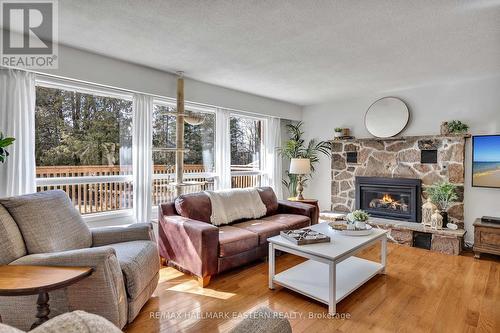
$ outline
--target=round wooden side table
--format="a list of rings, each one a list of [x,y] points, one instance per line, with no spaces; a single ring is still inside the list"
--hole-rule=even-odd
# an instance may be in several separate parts
[[[49,266],[4,265],[0,267],[0,296],[16,296],[33,295],[38,294],[36,320],[31,327],[31,330],[48,320],[48,316],[50,312],[49,303],[48,305],[49,297],[48,292],[67,287],[91,275],[93,270],[91,267],[71,267]]]

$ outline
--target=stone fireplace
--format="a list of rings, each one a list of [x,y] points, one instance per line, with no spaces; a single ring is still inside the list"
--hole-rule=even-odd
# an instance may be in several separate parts
[[[361,209],[367,211],[371,216],[380,217],[411,222],[421,222],[421,179],[373,177],[364,177],[358,176],[355,178],[356,190],[356,196],[355,203],[356,209]]]
[[[463,228],[464,152],[465,140],[463,136],[415,136],[383,139],[375,138],[332,141],[332,158],[331,162],[332,176],[331,197],[332,211],[349,212],[360,206],[356,202],[356,177],[373,177],[415,179],[421,181],[421,200],[426,200],[425,187],[441,181],[449,181],[457,185],[459,198],[448,210],[450,220]]]
[[[464,233],[464,214],[463,210],[465,136],[424,136],[402,137],[383,139],[375,138],[332,141],[331,178],[331,210],[337,212],[348,212],[360,208],[370,212],[372,224],[390,230],[390,239],[404,245],[422,247],[432,250],[456,255],[461,252]],[[449,221],[458,225],[459,230],[434,230],[417,223],[421,221],[421,204],[426,198],[425,188],[440,181],[448,181],[457,185],[459,198],[448,210]]]

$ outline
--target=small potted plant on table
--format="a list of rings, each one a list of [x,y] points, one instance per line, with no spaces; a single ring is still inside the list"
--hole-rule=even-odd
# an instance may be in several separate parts
[[[343,135],[343,128],[338,127],[334,129],[334,137],[337,138],[341,138]]]
[[[346,219],[348,223],[348,229],[352,230],[355,229],[362,229],[360,230],[366,229],[366,221],[368,221],[369,217],[370,217],[368,213],[362,210],[356,210],[351,213],[347,214]]]

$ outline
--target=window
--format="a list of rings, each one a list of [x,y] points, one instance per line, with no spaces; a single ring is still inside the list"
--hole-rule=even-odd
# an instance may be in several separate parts
[[[202,110],[186,105],[186,113],[201,115],[204,119],[202,124],[196,125],[184,124],[185,148],[189,150],[184,154],[184,177],[186,181],[206,182],[204,185],[195,185],[184,188],[183,192],[188,193],[202,190],[213,189],[213,180],[215,169],[215,113],[207,110]],[[175,181],[175,152],[161,151],[161,148],[176,148],[176,116],[171,114],[175,111],[174,104],[159,101],[154,105],[153,118],[153,160],[154,166],[153,187],[153,205],[155,206],[162,202],[173,200],[175,194],[174,189],[170,184]]]
[[[37,186],[38,192],[53,189],[62,189],[68,194],[76,208],[83,214],[119,210],[132,208],[132,187],[131,183],[132,163],[132,97],[125,98],[68,86],[46,85],[39,83],[36,88],[35,131],[35,143]]]
[[[41,77],[37,78],[36,91],[35,126],[36,182],[37,191],[60,189],[65,191],[81,214],[107,213],[124,215],[130,214],[133,207],[132,128],[132,95],[118,90],[60,79]],[[217,176],[215,164],[217,156],[216,145],[216,108],[186,103],[186,114],[201,116],[203,123],[195,125],[184,122],[185,141],[184,168],[184,181],[193,181],[197,183],[183,188],[184,193],[214,189],[214,181]],[[222,143],[230,146],[232,187],[252,187],[261,185],[264,120],[235,113],[229,115],[229,110],[225,115],[230,120],[230,132]],[[166,151],[161,148],[176,148],[176,127],[175,102],[170,98],[155,99],[152,120],[152,155],[154,167],[151,193],[153,206],[173,200],[175,195],[175,151]]]
[[[260,180],[262,164],[261,154],[262,150],[262,120],[254,118],[245,117],[237,115],[230,116],[230,136],[231,158],[231,182],[233,188],[239,188],[260,186]]]

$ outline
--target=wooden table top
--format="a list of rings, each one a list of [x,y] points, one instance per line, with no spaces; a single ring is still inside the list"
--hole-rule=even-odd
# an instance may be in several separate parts
[[[475,226],[480,226],[494,228],[500,229],[500,223],[488,222],[484,222],[480,219],[482,218],[477,218],[473,224]]]
[[[290,197],[286,199],[289,201],[297,202],[308,203],[313,203],[313,204],[318,202],[318,200],[316,199],[308,199],[306,198],[302,199],[298,199],[295,197]]]
[[[31,295],[63,288],[81,280],[91,274],[93,270],[91,267],[71,267],[49,266],[34,266],[12,265],[2,265],[0,268],[0,296],[8,296]]]

